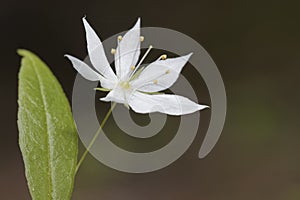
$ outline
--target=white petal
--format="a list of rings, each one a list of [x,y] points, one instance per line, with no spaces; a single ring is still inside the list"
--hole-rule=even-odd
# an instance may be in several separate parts
[[[118,77],[122,79],[126,79],[126,77],[128,77],[130,71],[130,67],[136,65],[140,54],[140,18],[139,18],[136,23],[134,27],[127,32],[119,43],[119,44],[116,50],[115,59],[116,72]]]
[[[182,96],[166,94],[156,95],[150,95],[139,92],[134,92],[131,96],[129,101],[129,105],[135,112],[140,113],[144,113],[159,112],[171,115],[182,115],[192,113],[196,111],[209,107],[204,105],[200,105],[192,101],[187,98]]]
[[[126,97],[127,99],[128,93],[124,90],[123,90],[119,87],[114,88],[112,91],[110,91],[106,97],[102,98],[100,98],[100,100],[108,102],[111,101],[119,103],[125,103],[127,102]]]
[[[178,78],[181,71],[184,66],[188,61],[192,53],[188,54],[189,55],[163,60],[159,60],[152,63],[147,66],[141,73],[138,77],[138,78],[132,81],[131,84],[135,89],[136,87],[139,91],[148,92],[157,92],[163,90],[164,90],[170,87],[175,83]]]
[[[114,82],[107,79],[102,76],[89,67],[87,64],[76,58],[70,55],[65,55],[71,62],[73,66],[84,78],[89,80],[92,81],[100,81],[102,87],[110,89],[114,87],[115,83]]]
[[[100,39],[92,28],[86,20],[85,18],[82,18],[86,33],[87,46],[88,52],[91,62],[97,71],[98,71],[106,78],[112,80],[116,80],[116,76],[111,68],[106,56],[105,53],[102,43]]]

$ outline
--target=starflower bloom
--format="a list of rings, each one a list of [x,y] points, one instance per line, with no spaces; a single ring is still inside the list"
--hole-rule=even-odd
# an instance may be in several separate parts
[[[162,55],[155,61],[145,67],[141,65],[146,56],[152,48],[151,45],[140,60],[140,44],[145,39],[140,34],[140,19],[138,19],[134,27],[127,32],[124,37],[120,36],[117,38],[118,44],[117,48],[110,51],[115,57],[115,74],[108,61],[101,41],[95,32],[84,17],[83,22],[86,32],[87,48],[90,60],[94,68],[90,68],[87,64],[72,56],[65,55],[71,62],[74,68],[85,78],[91,81],[100,81],[101,86],[100,90],[109,92],[106,97],[99,99],[107,102],[111,101],[123,104],[138,113],[144,113],[159,112],[171,115],[182,115],[191,113],[208,107],[208,106],[198,104],[183,96],[157,93],[172,86],[177,80],[182,69],[189,59],[192,53],[180,57],[167,59],[167,55]]]

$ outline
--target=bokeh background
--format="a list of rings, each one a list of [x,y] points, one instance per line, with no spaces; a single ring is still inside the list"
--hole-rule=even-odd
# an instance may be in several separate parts
[[[209,156],[202,160],[197,159],[197,154],[203,139],[209,116],[209,110],[202,113],[204,121],[196,139],[184,156],[167,168],[149,174],[128,174],[116,171],[104,166],[92,157],[88,157],[77,176],[72,199],[106,199],[113,200],[168,199],[177,200],[186,199],[197,200],[201,199],[210,200],[251,200],[255,199],[276,200],[300,200],[300,154],[299,102],[300,26],[299,1],[269,0],[239,0],[219,1],[215,0],[155,1],[46,1],[30,0],[26,1],[12,0],[2,2],[0,8],[0,39],[1,71],[0,88],[1,99],[0,168],[0,199],[30,199],[24,174],[24,167],[18,144],[18,133],[16,124],[17,104],[17,75],[19,68],[20,58],[16,53],[16,48],[26,48],[35,52],[45,60],[59,80],[70,100],[74,78],[76,74],[68,61],[62,56],[66,53],[71,53],[81,58],[86,56],[84,33],[81,18],[85,15],[103,39],[128,29],[140,15],[144,26],[166,27],[185,33],[200,43],[210,54],[218,66],[225,84],[228,98],[228,110],[226,123],[221,137],[217,145]],[[209,102],[205,85],[195,83],[203,94],[199,94],[199,99],[203,102]],[[184,74],[188,76],[194,72],[185,69]],[[100,108],[107,109],[107,105],[99,103]],[[85,149],[80,142],[80,153]],[[107,125],[113,127],[113,120]]]

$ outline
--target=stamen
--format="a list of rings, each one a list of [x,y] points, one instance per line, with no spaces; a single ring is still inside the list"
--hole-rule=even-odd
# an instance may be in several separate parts
[[[143,56],[140,61],[136,67],[137,70],[141,64],[149,53],[150,51],[153,47],[154,46],[150,45],[146,52]]]
[[[139,62],[135,68],[131,73],[129,76],[130,78],[130,80],[132,80],[138,76],[135,76],[135,74],[139,68],[141,64],[149,53],[150,51],[153,47],[151,44]]]
[[[111,50],[111,54],[113,54],[113,56],[116,52],[116,49],[112,48]]]
[[[120,41],[124,38],[121,36],[122,35],[118,36],[117,40],[118,38],[118,41]]]
[[[144,36],[140,36],[140,42],[143,42],[144,40]]]
[[[161,55],[160,57],[158,57],[156,61],[162,60],[166,60],[167,59],[167,55],[165,54]]]
[[[145,84],[143,86],[150,84],[158,84],[160,78],[167,75],[168,74],[172,72],[168,69],[169,70],[167,70],[164,72],[157,74],[154,76],[148,77],[145,81],[144,79]],[[135,75],[137,74],[135,74],[132,76],[136,78]],[[130,81],[132,80],[134,79],[130,79]]]
[[[140,36],[140,41],[139,43],[138,41],[136,49],[134,52],[134,54],[133,58],[135,58],[138,51],[139,53],[140,49],[140,43],[141,42],[145,39],[144,38],[143,36]],[[134,64],[137,64],[133,62],[136,60],[132,59],[131,65],[130,68],[132,70],[127,73],[127,77],[129,77],[129,79],[132,75],[136,67],[135,68]]]
[[[131,68],[132,72],[135,68],[135,66],[130,66],[130,70]]]
[[[118,53],[118,57],[116,61],[114,62],[118,61],[119,67],[119,73],[120,79],[122,77],[121,72],[121,61],[120,46],[120,41],[122,40],[122,36],[118,36],[118,41],[117,39],[118,43],[118,48],[117,46]]]
[[[145,67],[142,67],[134,73],[131,77],[129,81],[131,81],[137,78],[141,73]]]
[[[157,80],[159,79],[155,79],[153,80],[152,78],[152,81],[147,81],[143,84],[138,87],[135,87],[133,91],[134,93],[136,90],[140,90],[139,89],[144,87],[150,85],[150,86],[154,84],[158,85],[162,87],[164,87],[164,85]]]

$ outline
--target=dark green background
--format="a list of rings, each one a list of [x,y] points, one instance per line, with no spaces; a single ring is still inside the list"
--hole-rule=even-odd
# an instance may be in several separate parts
[[[299,10],[300,4],[296,1],[261,1],[257,0],[249,1],[242,0],[220,1],[213,0],[155,1],[27,1],[11,0],[1,2],[0,11],[0,41],[1,69],[0,88],[1,100],[0,179],[0,199],[30,199],[24,175],[24,168],[17,141],[18,135],[16,123],[17,103],[17,77],[20,59],[16,54],[16,48],[26,48],[35,52],[45,60],[59,80],[70,99],[75,75],[75,71],[63,56],[67,52],[82,58],[86,56],[84,33],[81,18],[85,15],[103,39],[130,28],[138,16],[142,17],[143,26],[165,27],[185,33],[199,42],[210,54],[218,66],[223,77],[228,97],[228,110],[226,124],[219,142],[211,154],[201,161],[196,157],[203,138],[201,132],[185,155],[168,168],[148,174],[137,175],[121,173],[106,167],[89,156],[78,175],[72,199],[107,199],[111,200],[128,199],[132,200],[151,199],[232,200],[251,200],[255,199],[278,200],[300,200],[300,164],[299,105],[300,45]],[[203,116],[209,117],[208,110]]]

